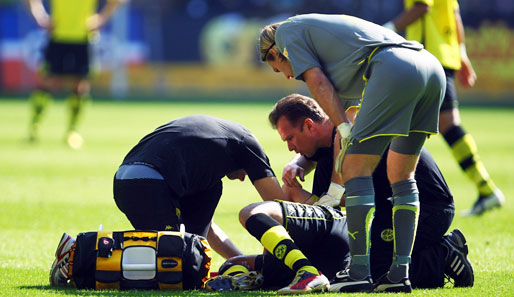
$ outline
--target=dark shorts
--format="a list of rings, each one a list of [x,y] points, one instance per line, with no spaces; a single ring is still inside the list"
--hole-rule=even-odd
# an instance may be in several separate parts
[[[349,266],[350,256],[349,252],[346,216],[343,212],[337,209],[326,207],[311,206],[303,204],[281,201],[283,212],[285,227],[297,246],[311,262],[318,269],[329,279],[335,276],[335,273]],[[278,260],[271,254],[265,254],[261,264],[264,277],[264,286],[268,288],[286,286],[291,282],[295,275],[293,271],[284,265],[282,261]]]
[[[446,79],[446,90],[440,110],[441,111],[447,111],[458,107],[458,102],[456,89],[454,79],[455,70],[444,68]]]
[[[44,53],[46,63],[45,68],[50,74],[59,75],[73,75],[86,77],[89,73],[89,64],[90,60],[89,55],[89,45],[87,42],[81,43],[65,43],[50,41],[47,46]]]
[[[446,248],[441,245],[442,238],[447,232],[453,220],[454,214],[454,209],[453,205],[435,204],[431,205],[421,204],[417,232],[411,258],[410,273],[410,279],[414,287],[429,288],[441,287],[444,283],[444,264],[446,253]],[[373,279],[377,279],[388,271],[392,262],[393,246],[393,235],[391,213],[382,210],[373,220],[371,236],[371,271]]]
[[[127,217],[135,229],[166,230],[178,230],[179,223],[183,223],[187,232],[201,235],[206,237],[209,229],[209,226],[222,193],[222,186],[221,182],[209,190],[197,193],[189,196],[179,197],[172,192],[164,180],[152,179],[123,179],[125,180],[114,179],[114,199],[118,207]]]

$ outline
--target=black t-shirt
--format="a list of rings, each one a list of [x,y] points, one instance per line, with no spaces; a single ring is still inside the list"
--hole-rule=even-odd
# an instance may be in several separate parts
[[[419,193],[420,204],[441,205],[439,206],[453,205],[453,197],[447,184],[439,168],[427,149],[423,147],[415,173],[415,177]],[[317,162],[313,184],[313,189],[312,194],[319,196],[326,192],[330,184],[333,165],[333,147],[329,148],[320,148],[309,160]],[[391,202],[387,200],[393,194],[387,177],[386,164],[388,150],[386,150],[373,174],[373,178],[375,197],[376,211],[391,209]]]
[[[168,184],[178,196],[189,195],[209,189],[217,184],[226,174],[243,168],[252,182],[265,177],[275,176],[270,166],[269,159],[253,134],[241,124],[205,115],[193,115],[177,119],[159,127],[154,131],[146,136],[127,154],[122,164],[128,164],[142,162],[150,165],[162,174]]]

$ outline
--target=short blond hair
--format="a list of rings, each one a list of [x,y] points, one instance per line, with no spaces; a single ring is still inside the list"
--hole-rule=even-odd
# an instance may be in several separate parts
[[[269,51],[273,48],[277,51],[277,47],[275,41],[275,35],[277,28],[284,22],[278,22],[265,26],[261,31],[259,41],[260,60],[263,62],[269,61],[273,61],[274,57],[271,55],[269,55]]]

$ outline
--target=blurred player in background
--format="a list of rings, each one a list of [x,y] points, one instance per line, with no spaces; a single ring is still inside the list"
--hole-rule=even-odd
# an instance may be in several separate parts
[[[501,206],[504,202],[504,196],[498,187],[494,184],[478,154],[477,146],[472,136],[463,129],[459,113],[457,97],[454,79],[455,74],[463,87],[472,87],[477,77],[466,52],[464,29],[457,0],[405,0],[405,11],[392,21],[383,25],[395,31],[406,30],[406,40],[416,40],[424,44],[426,49],[436,56],[444,67],[447,84],[445,96],[440,110],[439,129],[452,151],[454,157],[464,172],[474,183],[478,191],[479,196],[471,209],[462,213],[466,215],[479,215],[488,210]]]
[[[386,149],[390,148],[387,159],[387,174],[392,189],[394,249],[393,262],[387,274],[377,280],[381,287],[395,287],[399,289],[410,287],[408,272],[419,213],[419,196],[414,174],[421,150],[428,135],[438,133],[439,109],[445,89],[444,71],[436,58],[415,41],[409,41],[388,29],[364,20],[346,15],[307,14],[294,16],[282,22],[264,26],[260,36],[260,59],[276,72],[282,72],[286,78],[295,78],[305,82],[312,96],[320,105],[337,128],[341,147],[335,161],[335,168],[342,176],[342,182],[346,189],[346,209],[352,259],[348,270],[340,272],[337,281],[341,292],[372,290],[374,286],[370,269],[370,225],[375,206],[375,195],[372,174]],[[362,100],[353,126],[345,112],[351,103]]]
[[[66,137],[67,144],[74,149],[79,149],[83,143],[83,139],[77,131],[77,125],[85,103],[89,99],[90,85],[88,80],[90,56],[89,40],[93,32],[97,31],[106,24],[117,7],[123,0],[108,0],[101,10],[97,14],[98,0],[49,0],[49,14],[43,5],[43,0],[28,0],[29,9],[38,26],[48,31],[49,35],[49,40],[44,53],[45,63],[37,86],[30,96],[30,102],[32,110],[29,132],[29,138],[31,142],[38,140],[41,118],[45,109],[51,101],[52,97],[64,84],[67,92],[72,91],[67,100],[70,111]]]

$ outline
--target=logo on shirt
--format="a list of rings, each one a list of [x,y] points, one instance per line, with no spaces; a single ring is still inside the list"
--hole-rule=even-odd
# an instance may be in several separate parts
[[[381,237],[383,241],[389,242],[393,241],[394,237],[393,230],[391,229],[383,229],[381,233]]]
[[[284,56],[288,59],[289,59],[289,57],[288,53],[287,48],[284,48],[283,53]]]

